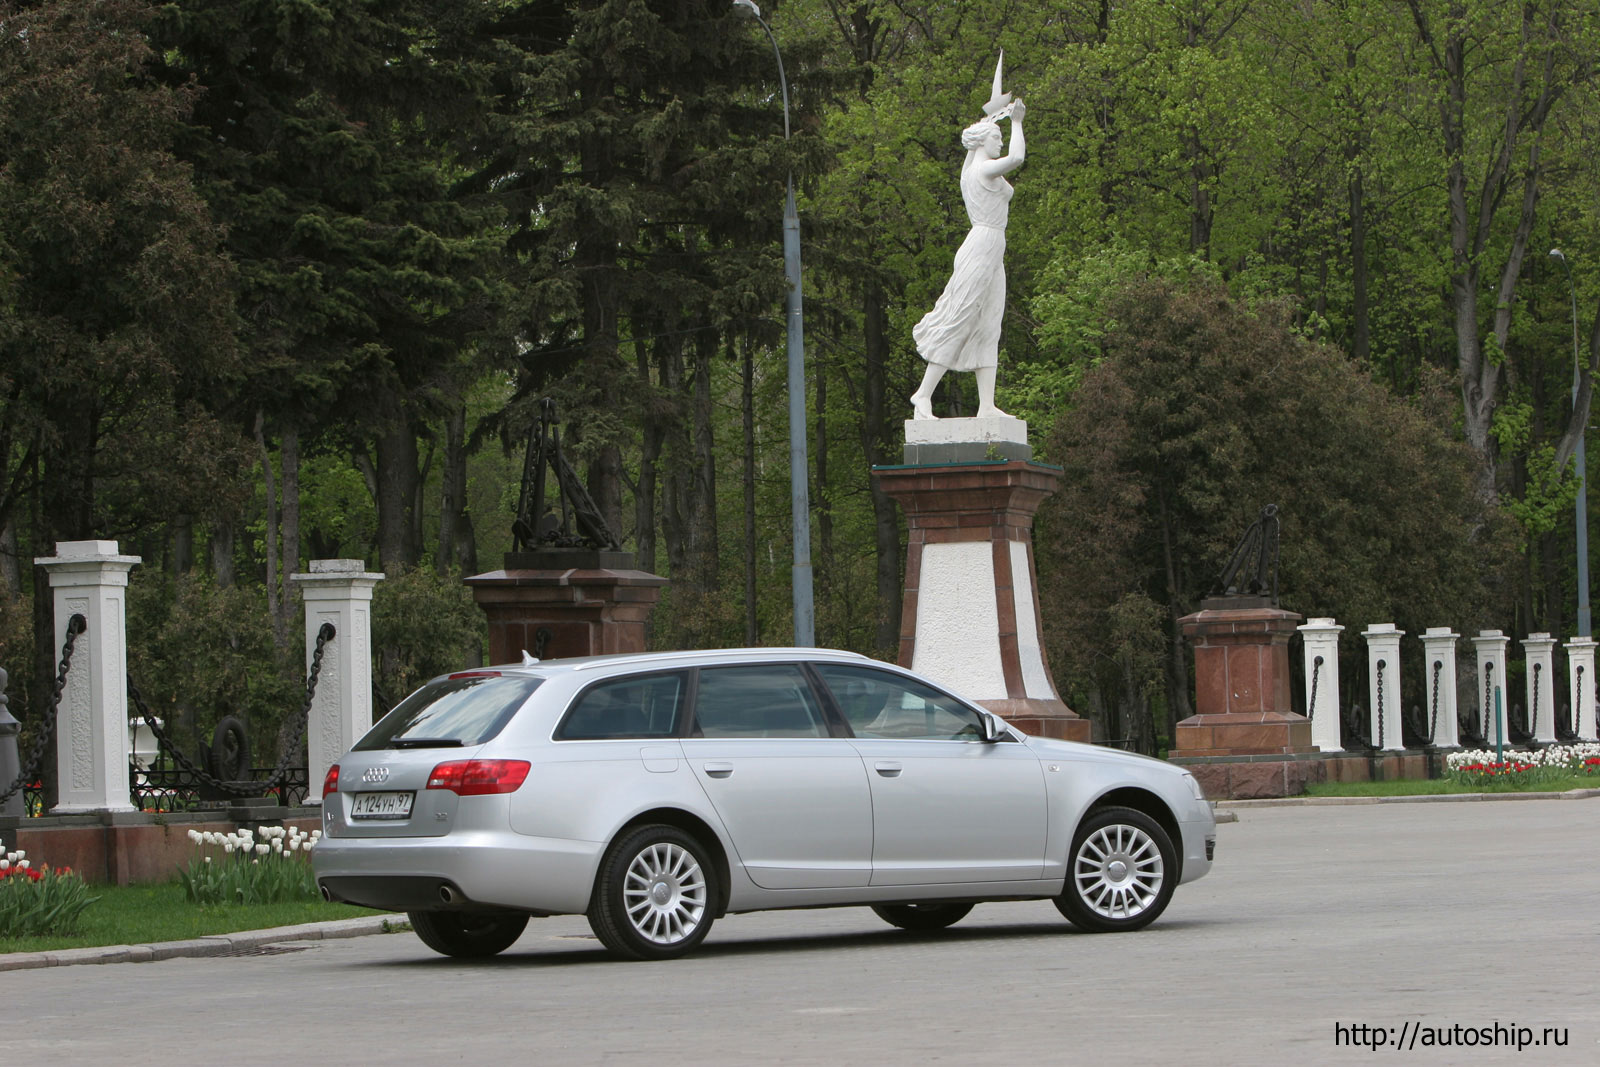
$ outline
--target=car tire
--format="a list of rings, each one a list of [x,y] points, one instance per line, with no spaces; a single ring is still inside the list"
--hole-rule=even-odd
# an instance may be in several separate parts
[[[529,915],[509,913],[486,914],[467,912],[409,912],[408,917],[414,930],[423,943],[440,954],[461,958],[481,958],[498,954],[516,942],[527,926]]]
[[[1165,909],[1173,893],[1178,875],[1175,849],[1167,832],[1153,819],[1142,812],[1124,807],[1105,807],[1089,812],[1073,837],[1064,892],[1054,900],[1057,908],[1075,927],[1087,932],[1120,932],[1141,929],[1156,919]]]
[[[872,909],[876,915],[891,925],[910,931],[932,931],[947,928],[966,916],[975,905],[968,903],[935,903],[913,904],[873,905]]]
[[[686,954],[702,942],[712,925],[717,897],[716,871],[704,846],[693,835],[670,825],[646,825],[625,833],[610,847],[602,860],[587,919],[602,944],[616,956],[637,960],[670,959]]]

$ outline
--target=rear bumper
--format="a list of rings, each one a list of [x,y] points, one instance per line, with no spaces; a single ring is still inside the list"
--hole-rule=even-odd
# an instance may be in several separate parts
[[[321,838],[312,855],[318,885],[333,898],[385,910],[396,911],[487,908],[512,909],[544,914],[582,913],[586,911],[604,843],[517,836],[455,833],[446,838]]]

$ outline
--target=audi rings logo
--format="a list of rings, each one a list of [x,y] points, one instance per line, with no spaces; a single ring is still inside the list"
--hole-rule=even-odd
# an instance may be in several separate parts
[[[384,783],[390,775],[390,769],[385,766],[374,766],[366,769],[362,775],[362,782],[370,784]]]

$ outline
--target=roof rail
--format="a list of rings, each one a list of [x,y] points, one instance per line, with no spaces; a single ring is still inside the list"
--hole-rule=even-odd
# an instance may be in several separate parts
[[[575,665],[571,670],[580,671],[608,666],[624,660],[678,661],[709,656],[734,657],[747,655],[753,658],[789,654],[799,656],[820,656],[835,658],[866,660],[871,658],[859,653],[843,650],[803,647],[763,647],[757,648],[711,649],[653,653],[639,653],[600,657]]]

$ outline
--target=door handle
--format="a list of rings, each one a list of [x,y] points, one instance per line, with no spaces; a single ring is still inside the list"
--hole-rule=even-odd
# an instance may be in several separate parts
[[[715,778],[727,778],[733,773],[734,767],[732,763],[720,762],[708,762],[703,765],[703,769],[708,776]]]
[[[879,761],[874,764],[876,772],[881,776],[888,777],[898,777],[903,769],[901,764],[897,762],[887,761]]]

